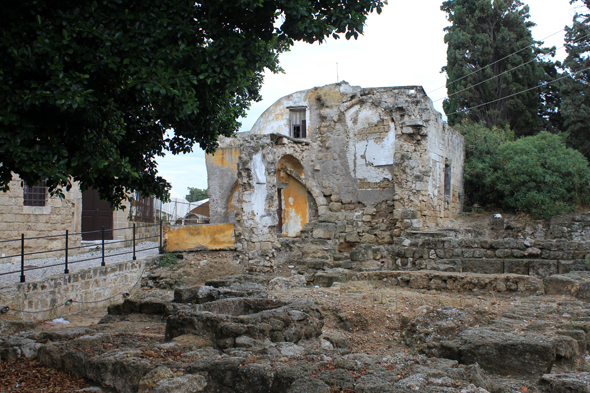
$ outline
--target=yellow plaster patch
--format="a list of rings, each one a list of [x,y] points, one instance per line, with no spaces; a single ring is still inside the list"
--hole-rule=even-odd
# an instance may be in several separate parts
[[[209,225],[187,226],[168,231],[165,235],[166,244],[165,248],[167,252],[198,250],[218,250],[232,248],[234,247],[234,238],[233,234],[234,228],[234,224],[213,224]]]
[[[208,163],[212,163],[216,166],[230,168],[237,173],[237,164],[239,156],[239,147],[230,147],[228,148],[220,148],[216,150],[214,154],[207,154],[206,157]]]
[[[283,235],[291,237],[298,236],[303,228],[303,227],[308,221],[307,188],[291,176],[285,174],[284,177],[288,186],[283,190],[282,194],[284,210],[283,211]]]

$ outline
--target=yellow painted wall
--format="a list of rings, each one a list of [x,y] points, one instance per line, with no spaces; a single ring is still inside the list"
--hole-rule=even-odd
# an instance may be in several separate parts
[[[223,147],[216,150],[214,154],[206,154],[207,165],[219,166],[232,169],[233,173],[237,173],[237,164],[239,156],[239,147]]]
[[[282,182],[287,183],[287,187],[282,190],[282,201],[283,211],[282,216],[283,226],[282,230],[283,236],[294,237],[299,235],[304,226],[308,221],[307,189],[301,183],[291,176],[283,172],[281,176]]]
[[[167,231],[164,235],[165,241],[165,249],[167,252],[197,250],[218,250],[232,248],[234,247],[233,224],[214,224],[210,225],[187,226]]]

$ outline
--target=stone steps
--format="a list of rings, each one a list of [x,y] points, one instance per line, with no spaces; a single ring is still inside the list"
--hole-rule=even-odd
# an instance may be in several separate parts
[[[510,274],[533,275],[539,277],[545,277],[555,274],[565,274],[574,271],[588,271],[585,260],[558,260],[536,259],[500,259],[496,258],[492,259],[484,258],[453,258],[451,259],[419,259],[410,261],[405,264],[400,260],[394,262],[394,267],[401,270],[420,270],[425,269],[429,270],[453,272],[467,272],[485,274]]]

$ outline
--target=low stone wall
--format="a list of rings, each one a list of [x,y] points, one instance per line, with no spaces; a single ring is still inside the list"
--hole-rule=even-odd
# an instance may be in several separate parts
[[[540,292],[544,292],[544,285],[542,280],[534,277],[528,276],[511,274],[495,275],[488,275],[465,273],[453,273],[429,271],[414,272],[392,271],[377,271],[375,272],[362,272],[355,275],[352,280],[373,280],[380,281],[388,285],[407,287],[414,289],[445,290],[462,292],[466,291],[505,292],[517,292],[530,295]]]
[[[145,268],[153,264],[159,256],[155,256],[133,261],[124,262],[81,270],[68,274],[57,275],[24,283],[11,284],[0,287],[0,308],[8,306],[11,310],[0,315],[0,321],[21,320],[46,320],[67,315],[78,311],[103,307],[112,303],[121,301],[123,293],[133,291],[138,283]],[[72,304],[65,304],[71,299]]]
[[[554,274],[588,270],[585,260],[586,255],[590,255],[590,242],[584,241],[569,241],[564,239],[552,240],[529,240],[507,239],[496,240],[482,239],[427,238],[423,239],[412,239],[396,238],[393,246],[387,247],[391,260],[390,268],[398,270],[420,270],[424,269],[433,270],[495,274],[504,273],[527,274],[543,277]]]

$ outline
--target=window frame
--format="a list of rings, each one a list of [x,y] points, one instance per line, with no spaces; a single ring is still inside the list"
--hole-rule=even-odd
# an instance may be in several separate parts
[[[32,187],[23,182],[23,206],[40,207],[46,206],[47,200],[47,191],[46,180],[42,180],[39,184]]]
[[[289,133],[291,137],[299,139],[303,139],[307,138],[307,124],[306,120],[307,112],[307,107],[294,107],[289,109]],[[298,122],[295,122],[299,116],[302,119]]]

